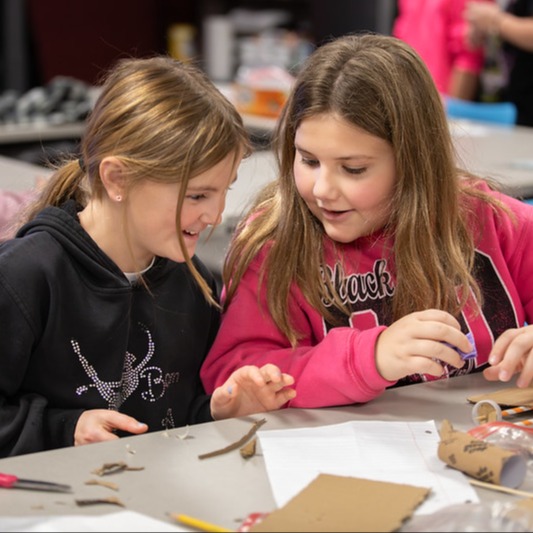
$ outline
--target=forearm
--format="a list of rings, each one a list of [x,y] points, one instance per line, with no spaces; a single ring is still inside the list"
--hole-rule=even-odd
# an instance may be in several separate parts
[[[452,97],[467,100],[474,100],[476,96],[478,87],[478,75],[475,73],[455,68],[453,71],[450,80],[450,84],[448,94]]]
[[[520,18],[504,12],[500,12],[495,23],[495,32],[499,35],[501,39],[511,44],[528,52],[533,53],[533,17]]]
[[[466,17],[468,21],[473,27],[475,31],[480,32],[486,35],[497,35],[503,40],[517,47],[527,51],[533,52],[533,17],[519,17],[501,10],[497,5],[484,2],[472,2],[467,5]]]
[[[47,408],[47,399],[35,394],[29,394],[18,398],[15,403],[4,397],[0,411],[0,457],[14,456],[73,445],[74,441],[74,428],[77,420],[82,410],[60,410]]]

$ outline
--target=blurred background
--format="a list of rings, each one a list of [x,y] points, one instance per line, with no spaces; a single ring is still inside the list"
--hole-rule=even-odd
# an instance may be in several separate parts
[[[183,57],[195,56],[207,69],[214,68],[214,76],[228,79],[236,70],[243,59],[249,60],[252,39],[263,37],[277,42],[281,51],[283,41],[293,44],[300,39],[317,43],[327,38],[356,30],[367,29],[385,33],[390,33],[395,7],[395,0],[216,0],[75,0],[0,0],[1,10],[0,89],[27,90],[33,86],[44,85],[57,75],[71,76],[92,84],[96,83],[101,70],[110,66],[118,57],[126,55],[140,56],[168,51]],[[218,59],[230,67],[225,73],[213,65],[215,50],[211,44],[214,37],[218,44]]]

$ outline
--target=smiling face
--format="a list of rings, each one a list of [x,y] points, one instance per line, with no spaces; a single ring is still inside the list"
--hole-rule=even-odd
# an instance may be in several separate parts
[[[128,231],[134,254],[138,261],[144,263],[155,255],[168,258],[182,263],[185,259],[176,230],[176,213],[180,187],[179,183],[162,184],[149,181],[144,181],[132,189],[128,195]],[[228,189],[236,177],[234,154],[229,154],[226,158],[207,171],[191,179],[188,184],[180,216],[180,221],[183,239],[189,256],[193,257],[201,233],[206,227],[220,224]]]
[[[294,176],[297,189],[311,211],[323,225],[325,231],[330,238],[341,243],[348,243],[382,228],[388,220],[394,184],[396,179],[393,148],[384,140],[368,133],[333,115],[328,114],[304,119],[296,131],[295,144]]]

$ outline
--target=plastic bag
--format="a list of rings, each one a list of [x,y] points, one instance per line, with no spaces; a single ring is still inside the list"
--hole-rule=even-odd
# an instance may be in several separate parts
[[[484,503],[474,504],[457,504],[446,507],[428,515],[416,515],[407,522],[399,531],[404,532],[516,532],[526,532],[533,531],[533,511],[514,503],[504,502],[495,502],[491,504]]]

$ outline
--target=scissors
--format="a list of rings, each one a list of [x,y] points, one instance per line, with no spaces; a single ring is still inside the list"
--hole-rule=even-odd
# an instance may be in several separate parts
[[[22,479],[14,475],[2,473],[0,473],[0,487],[7,488],[14,488],[36,490],[58,492],[71,492],[71,486],[69,485],[37,480],[26,479]]]

